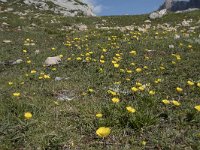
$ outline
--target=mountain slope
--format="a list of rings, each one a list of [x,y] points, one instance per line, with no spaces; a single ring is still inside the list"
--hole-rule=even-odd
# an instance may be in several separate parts
[[[92,16],[96,15],[92,12],[92,8],[88,5],[79,0],[13,0],[0,0],[0,2],[5,3],[6,3],[10,4],[15,3],[15,5],[26,4],[26,5],[35,7],[36,9],[45,10],[51,11],[55,13],[64,15],[65,16],[85,16]]]

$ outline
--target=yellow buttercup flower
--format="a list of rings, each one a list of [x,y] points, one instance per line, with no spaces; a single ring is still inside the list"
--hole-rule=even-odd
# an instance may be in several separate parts
[[[137,52],[133,50],[134,51],[129,52],[130,54],[135,55],[137,54]]]
[[[126,107],[126,108],[128,112],[133,113],[137,112],[136,111],[133,107],[129,106]]]
[[[149,92],[150,95],[155,95],[155,91],[151,90]]]
[[[118,103],[120,101],[119,98],[115,97],[113,98],[112,99],[113,104],[114,103]]]
[[[44,75],[44,79],[50,79],[50,76],[48,75]]]
[[[31,74],[34,74],[38,71],[35,70],[31,70]]]
[[[53,48],[50,49],[53,51],[55,51],[57,49],[53,47]]]
[[[126,72],[130,74],[132,73],[132,70],[127,70]]]
[[[144,91],[145,90],[145,86],[141,86],[138,88],[140,91]]]
[[[96,133],[98,136],[103,138],[108,136],[110,134],[111,130],[109,127],[101,127],[97,129],[96,132]]]
[[[187,83],[189,86],[193,86],[195,83],[191,81],[187,81]]]
[[[107,92],[112,95],[115,96],[117,95],[117,93],[113,91],[109,90]]]
[[[143,85],[139,82],[136,82],[136,86],[138,86],[138,87]]]
[[[137,67],[136,72],[138,72],[138,73],[142,71],[142,69],[140,68],[138,68]]]
[[[115,69],[116,68],[119,68],[119,64],[114,64]]]
[[[27,64],[30,64],[31,62],[31,60],[27,60]]]
[[[98,118],[102,118],[103,115],[101,113],[97,113],[96,116]]]
[[[174,104],[176,106],[180,106],[181,105],[180,102],[176,101],[177,100],[172,100],[172,104]]]
[[[27,53],[27,50],[23,50],[23,53]]]
[[[134,87],[133,87],[130,89],[134,92],[137,92],[138,90],[138,88]]]
[[[13,82],[8,82],[9,85],[13,85]]]
[[[31,112],[28,112],[24,113],[25,120],[26,119],[31,119],[32,117],[32,113]]]
[[[102,63],[105,63],[105,60],[102,60],[101,58],[100,63],[104,64]]]
[[[168,104],[170,104],[170,101],[166,99],[162,100],[163,103],[167,105]]]
[[[199,83],[198,81],[197,86],[200,87],[200,82]]]
[[[21,94],[18,92],[14,92],[16,93],[13,93],[14,98],[15,97],[19,97]]]
[[[178,87],[176,89],[177,92],[181,93],[183,90],[182,88]]]
[[[87,90],[91,93],[95,92],[94,91],[94,89],[91,89],[91,88]]]
[[[200,111],[200,105],[198,105],[194,107],[197,111]]]

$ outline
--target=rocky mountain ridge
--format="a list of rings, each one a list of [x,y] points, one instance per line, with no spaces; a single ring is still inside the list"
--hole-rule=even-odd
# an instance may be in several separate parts
[[[92,7],[85,3],[81,0],[13,0],[0,0],[0,3],[8,3],[25,4],[30,6],[34,6],[36,9],[43,10],[48,10],[58,14],[61,14],[65,16],[95,16],[95,15],[92,10]]]
[[[186,10],[190,8],[200,8],[200,0],[165,0],[164,4],[160,6],[162,7],[159,8],[159,10],[166,9],[170,11],[177,11]]]

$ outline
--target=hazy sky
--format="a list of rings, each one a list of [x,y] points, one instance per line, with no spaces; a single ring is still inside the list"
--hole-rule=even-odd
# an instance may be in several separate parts
[[[134,14],[142,14],[151,12],[157,9],[158,9],[159,6],[164,3],[164,0],[83,0],[86,1],[94,6],[94,11],[97,15],[101,16],[110,15],[117,15]]]

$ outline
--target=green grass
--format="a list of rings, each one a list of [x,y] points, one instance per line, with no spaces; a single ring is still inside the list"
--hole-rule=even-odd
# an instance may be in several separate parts
[[[143,33],[136,30],[122,32],[115,30],[108,31],[95,28],[95,24],[99,24],[104,23],[108,27],[136,25],[141,27],[148,18],[148,15],[135,16],[83,17],[70,18],[50,14],[46,12],[40,12],[40,17],[35,17],[35,13],[29,13],[23,20],[17,15],[10,13],[0,13],[0,22],[6,22],[10,25],[7,27],[2,27],[0,39],[2,41],[6,39],[11,40],[11,43],[5,43],[1,42],[0,51],[0,61],[15,60],[19,58],[24,59],[23,63],[16,65],[0,65],[0,149],[200,149],[199,145],[200,133],[199,127],[200,113],[194,107],[200,104],[199,93],[200,95],[200,89],[197,85],[200,80],[200,59],[199,43],[188,43],[185,39],[199,39],[200,28],[195,29],[195,32],[190,33],[190,37],[184,37],[190,27],[178,27],[176,31],[165,31],[160,28],[152,28],[160,24],[168,23],[173,27],[180,23],[185,19],[194,19],[190,26],[199,26],[198,22],[200,11],[180,14],[169,14],[161,19],[156,20],[151,23],[152,27],[147,32]],[[63,56],[61,65],[50,67],[43,67],[43,62],[48,56],[64,55]],[[81,32],[72,30],[66,31],[60,30],[64,26],[69,26],[81,23],[86,24],[90,30]],[[111,134],[103,140],[94,133],[101,126],[106,126],[111,128]],[[56,95],[64,90],[68,91],[76,97],[70,101],[61,101],[57,100]],[[115,105],[112,101],[113,96],[107,92],[111,88],[120,88],[117,96],[121,101]],[[144,84],[148,84],[144,91],[135,93],[130,90],[138,82]],[[172,104],[166,105],[162,103],[162,99],[176,100],[180,102],[181,106],[176,106]],[[114,68],[112,62],[116,54],[120,54],[121,60],[119,60],[120,68]],[[32,39],[36,46],[25,46],[23,42],[27,39]],[[50,75],[51,79],[38,79],[42,71]],[[24,118],[24,112],[30,112],[34,115],[29,121]],[[131,106],[136,109],[136,113],[130,113],[126,110],[126,106]],[[183,87],[183,93],[176,93],[176,87]],[[174,34],[179,34],[183,37],[175,41]],[[191,87],[187,84],[188,79],[196,83]],[[18,97],[11,96],[15,92],[20,92],[22,96]],[[137,52],[137,56],[131,56],[129,52],[133,50]],[[172,54],[179,54],[181,58],[179,62]],[[102,64],[99,62],[102,54],[106,63]],[[103,118],[96,118],[96,113],[103,113]],[[69,78],[59,81],[55,81],[55,77]],[[149,95],[149,90],[154,90],[156,95]],[[138,73],[135,71],[138,67],[142,68],[142,72]],[[174,49],[167,48],[169,44],[174,44]],[[34,69],[38,71],[34,75],[29,72]],[[161,83],[155,84],[155,79],[161,79]],[[54,19],[58,23],[49,23]],[[66,46],[67,40],[72,46]],[[41,50],[37,56],[35,50]],[[79,56],[83,59],[80,61],[76,60]],[[27,60],[32,60],[31,64],[26,63]],[[132,70],[131,74],[127,73],[126,70]],[[36,27],[31,27],[32,23],[36,24]],[[17,30],[18,26],[21,26],[21,31]],[[28,53],[22,53],[25,48]],[[8,82],[13,82],[13,85],[8,85]],[[121,81],[120,85],[113,84]],[[92,88],[95,92],[88,92]],[[187,46],[192,44],[192,49]],[[147,49],[156,51],[148,52]],[[170,62],[176,61],[175,65]],[[119,71],[124,68],[125,72]],[[107,48],[107,52],[102,51]],[[149,67],[147,69],[143,68],[145,66]],[[50,50],[54,47],[55,51]],[[51,70],[55,67],[56,71]],[[83,60],[91,60],[88,62]],[[131,65],[134,61],[135,65]],[[147,141],[145,145],[143,141]]]

